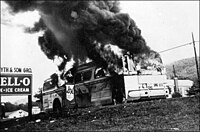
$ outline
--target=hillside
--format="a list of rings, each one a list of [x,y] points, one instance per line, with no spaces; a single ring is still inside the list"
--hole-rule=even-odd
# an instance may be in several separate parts
[[[42,120],[38,120],[29,122],[19,125],[12,127],[4,128],[4,130],[13,131],[74,131],[178,131],[199,131],[199,96],[193,96],[195,97],[179,98],[175,98],[149,101],[133,103],[121,104],[110,106],[94,107],[82,109],[78,109],[78,111],[74,114],[61,117],[59,119],[51,118],[46,118]]]
[[[195,59],[194,57],[191,58],[183,59],[175,62],[168,65],[166,65],[166,70],[168,78],[173,78],[174,74],[173,76],[173,64],[174,66],[176,71],[176,75],[177,75],[179,79],[189,79],[195,82],[195,85],[198,85],[197,80],[197,73]],[[198,60],[198,65],[199,63],[199,58]]]

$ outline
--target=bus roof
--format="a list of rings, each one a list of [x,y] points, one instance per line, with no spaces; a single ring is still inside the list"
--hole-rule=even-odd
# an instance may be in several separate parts
[[[80,71],[93,68],[101,65],[98,65],[94,62],[88,62],[90,63],[86,63],[78,66],[77,68],[77,72]]]

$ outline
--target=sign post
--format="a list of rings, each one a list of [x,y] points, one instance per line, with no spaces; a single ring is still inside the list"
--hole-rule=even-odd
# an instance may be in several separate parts
[[[28,95],[28,113],[30,114],[28,114],[30,121],[32,118],[32,95]]]

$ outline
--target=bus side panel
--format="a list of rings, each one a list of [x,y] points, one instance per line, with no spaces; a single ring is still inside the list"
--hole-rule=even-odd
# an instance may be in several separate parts
[[[94,83],[93,86],[92,85],[90,92],[91,90],[91,101],[92,105],[98,106],[96,105],[102,105],[111,104],[112,102],[112,89],[110,79],[106,78],[100,78],[102,79],[98,79],[93,82]]]
[[[167,79],[167,76],[165,75],[141,75],[139,76],[138,77],[138,83],[166,83]]]
[[[52,111],[53,109],[53,99],[54,101],[53,94],[51,93],[47,93],[43,94],[43,109],[46,111]]]
[[[76,100],[78,107],[87,107],[92,105],[96,106],[98,105],[102,105],[111,104],[112,102],[112,89],[110,80],[106,77],[101,78],[97,79],[96,79],[92,81],[87,81],[83,83],[76,84],[75,86],[75,90]]]
[[[125,96],[128,101],[130,97],[131,98],[136,98],[136,99],[140,98],[140,94],[141,94],[139,90],[140,90],[139,87],[138,83],[138,79],[137,76],[124,76],[125,93]]]
[[[43,95],[43,109],[45,110],[50,108],[49,105],[49,100],[50,96],[49,98],[50,95]]]
[[[150,91],[150,95],[148,95],[152,98],[156,97],[155,98],[161,97],[159,98],[165,98],[169,96],[169,90],[167,89],[162,88],[159,88],[155,89],[151,89]]]
[[[140,76],[134,75],[125,75],[124,78],[125,87],[126,95],[126,99],[129,100],[136,100],[142,98],[165,98],[168,94],[169,93],[167,89],[166,89],[164,85],[166,82],[166,75],[138,75]],[[160,85],[162,86],[159,86]]]
[[[169,92],[167,90],[164,85],[165,82],[166,84],[167,76],[165,75],[140,75],[142,76],[138,76],[139,80],[140,85],[141,84],[146,83],[149,88],[148,94],[149,98],[166,98],[166,94],[167,96]]]
[[[91,106],[91,102],[89,90],[88,87],[89,89],[89,85],[85,85],[85,83],[78,83],[80,84],[75,84],[75,97],[76,103],[78,107],[86,107]]]

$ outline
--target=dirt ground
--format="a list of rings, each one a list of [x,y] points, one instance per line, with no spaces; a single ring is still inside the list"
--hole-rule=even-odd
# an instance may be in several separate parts
[[[51,117],[49,118],[41,118],[34,121],[29,122],[19,125],[7,128],[4,128],[4,130],[9,131],[199,131],[199,114],[200,116],[199,107],[199,96],[193,96],[195,97],[179,98],[167,99],[147,101],[141,102],[136,102],[124,104],[120,104],[111,106],[91,107],[91,108],[80,109],[79,108],[77,112],[70,115],[64,115],[56,119]]]

